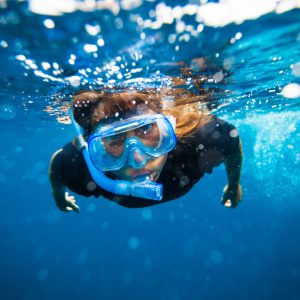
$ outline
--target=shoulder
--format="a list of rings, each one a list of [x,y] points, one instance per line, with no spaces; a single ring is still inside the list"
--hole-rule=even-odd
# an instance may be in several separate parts
[[[66,155],[72,155],[79,154],[80,152],[75,145],[71,142],[70,142],[66,144],[65,144],[62,149],[63,153]]]
[[[204,147],[218,149],[224,154],[228,154],[232,151],[238,146],[239,142],[239,134],[235,126],[228,122],[215,116],[212,116],[211,120],[207,123],[196,130],[195,131],[192,137],[193,144],[197,143],[200,147]]]
[[[62,173],[65,169],[69,169],[71,165],[77,164],[81,164],[82,162],[82,155],[78,149],[70,142],[70,143],[65,144],[62,148],[56,151],[52,156],[50,162],[50,172],[55,173]]]
[[[212,114],[210,121],[209,121],[204,125],[200,127],[195,130],[195,135],[200,135],[204,137],[207,137],[211,135],[212,139],[213,137],[217,138],[218,137],[218,133],[216,132],[223,133],[229,132],[232,130],[236,130],[236,128],[230,123],[213,115]]]
[[[51,159],[53,161],[59,161],[64,163],[64,165],[68,165],[68,163],[78,163],[83,161],[83,157],[81,151],[77,149],[77,147],[72,144],[74,143],[70,142],[66,144],[60,149],[54,153]]]
[[[194,158],[193,154],[197,156],[202,155],[204,152],[211,151],[215,152],[216,151],[224,157],[225,157],[233,152],[237,149],[240,142],[239,134],[235,126],[228,122],[213,115],[212,115],[209,121],[195,129],[192,133],[185,137],[177,139],[178,143],[176,147],[182,151],[186,153],[188,152],[190,156]]]
[[[85,196],[100,195],[102,191],[95,184],[91,184],[92,180],[91,176],[84,160],[82,153],[72,143],[68,143],[59,150],[54,153],[51,160],[50,173],[53,179],[58,179],[69,189],[75,193]],[[90,186],[94,186],[95,185],[95,189],[91,190]]]

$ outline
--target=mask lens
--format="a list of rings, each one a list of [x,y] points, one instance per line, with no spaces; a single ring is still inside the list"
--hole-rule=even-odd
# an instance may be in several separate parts
[[[102,138],[102,143],[105,149],[108,153],[114,157],[118,157],[123,154],[124,150],[124,145],[126,137],[127,136],[123,133],[119,134],[118,134],[111,136]]]
[[[99,170],[110,171],[119,169],[129,162],[132,152],[136,149],[146,157],[153,158],[160,157],[173,149],[176,142],[176,138],[171,124],[166,118],[159,115],[151,115],[147,116],[134,117],[115,124],[100,128],[89,138],[89,153],[94,164]],[[133,164],[138,168],[137,161]]]
[[[156,122],[155,123],[151,123],[143,126],[139,128],[135,129],[134,134],[137,138],[139,138],[144,145],[150,147],[156,147],[159,145],[160,139],[160,131],[158,126]]]

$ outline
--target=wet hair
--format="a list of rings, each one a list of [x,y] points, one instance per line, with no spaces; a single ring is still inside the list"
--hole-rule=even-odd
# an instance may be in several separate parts
[[[211,117],[204,109],[199,109],[199,95],[193,95],[184,89],[164,88],[160,90],[146,90],[142,92],[134,90],[113,92],[101,91],[82,91],[75,95],[72,104],[72,108],[75,121],[84,129],[87,135],[91,134],[94,127],[99,124],[120,120],[138,114],[141,107],[152,110],[154,112],[161,113],[165,115],[173,115],[176,119],[176,126],[175,133],[180,139],[193,133],[194,130],[208,122]]]
[[[198,128],[204,125],[211,120],[212,116],[211,116],[206,108],[207,98],[207,94],[201,95],[192,93],[186,89],[180,88],[169,87],[169,88],[162,89],[160,94],[161,96],[162,110],[161,112],[165,115],[172,115],[176,120],[176,127],[175,132],[178,138],[183,138],[189,136]]]
[[[73,115],[76,122],[89,134],[90,134],[94,127],[100,123],[107,123],[120,120],[137,114],[142,110],[149,109],[155,112],[159,112],[161,111],[159,98],[154,94],[150,95],[135,91],[111,92],[87,91],[83,91],[74,96],[74,100],[72,104]]]

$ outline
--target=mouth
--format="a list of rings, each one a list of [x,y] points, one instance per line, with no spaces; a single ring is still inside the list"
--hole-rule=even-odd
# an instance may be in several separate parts
[[[152,181],[155,181],[157,176],[156,172],[147,170],[135,170],[131,175],[131,179],[132,177],[133,181],[142,181],[148,178]]]

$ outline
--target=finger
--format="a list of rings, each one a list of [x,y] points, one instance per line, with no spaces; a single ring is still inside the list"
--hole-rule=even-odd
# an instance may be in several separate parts
[[[231,207],[232,206],[231,202],[232,201],[228,199],[228,200],[225,201],[224,206],[227,207]]]
[[[74,202],[68,201],[68,205],[67,208],[71,208],[71,210],[73,210],[79,213],[80,212],[80,208],[79,207],[75,202],[74,200]]]

